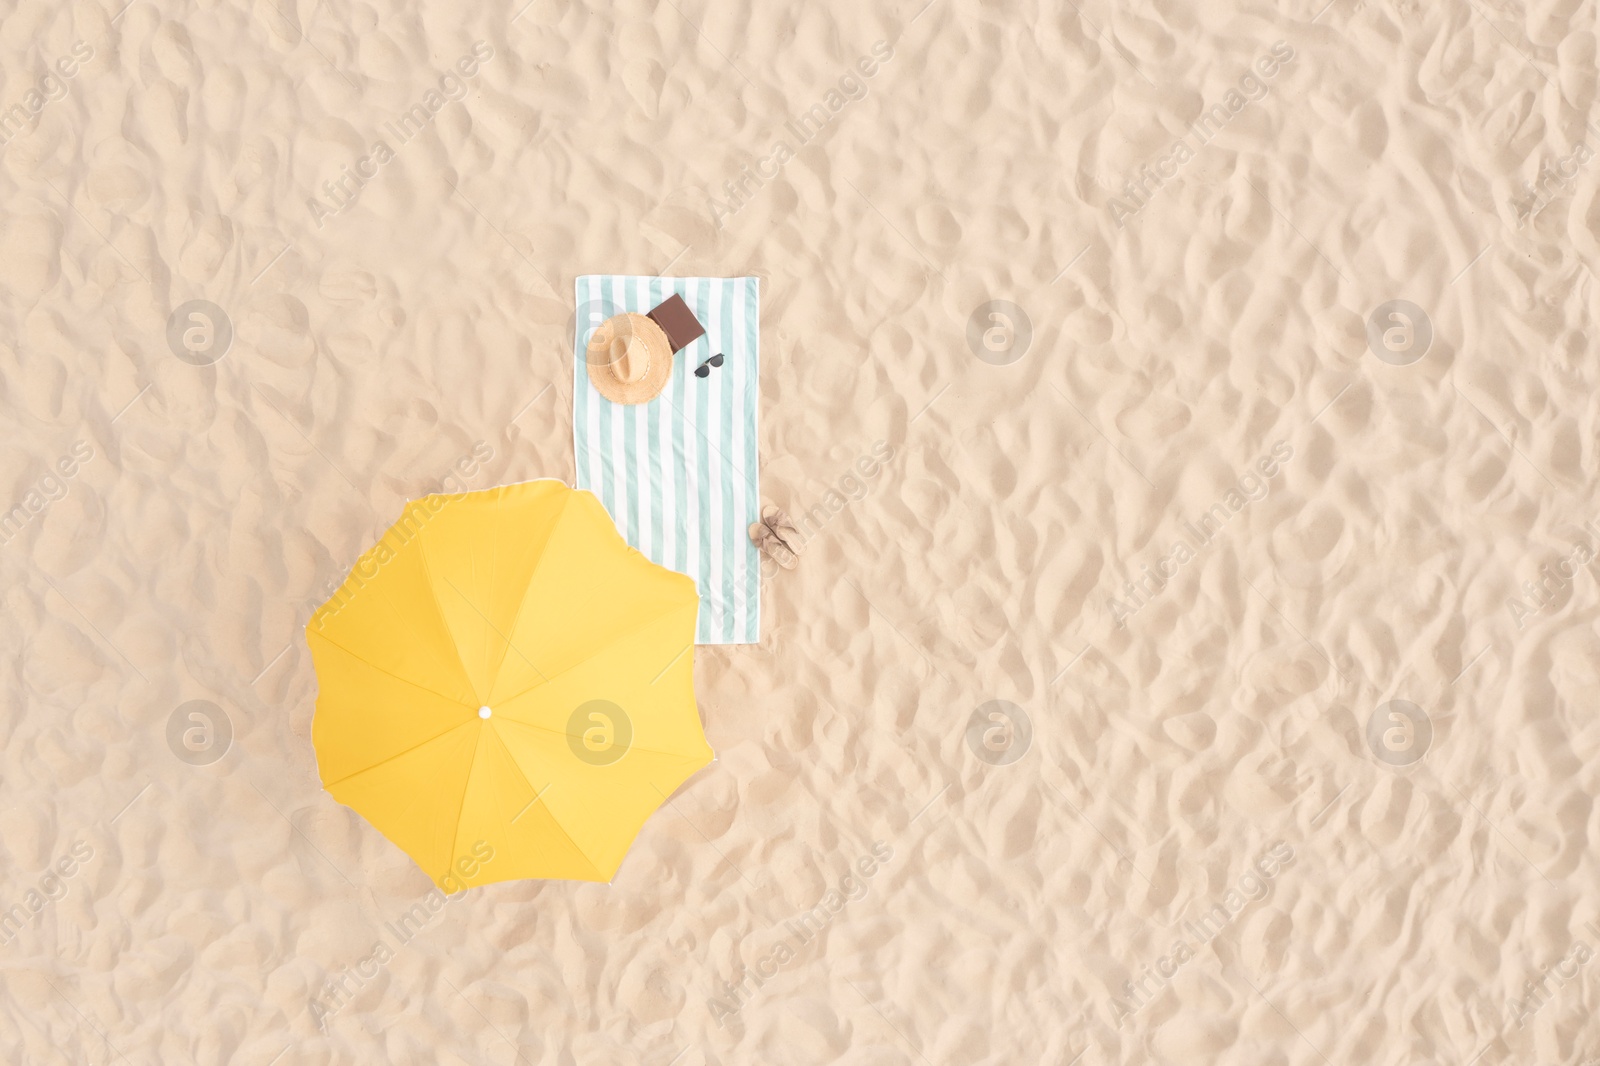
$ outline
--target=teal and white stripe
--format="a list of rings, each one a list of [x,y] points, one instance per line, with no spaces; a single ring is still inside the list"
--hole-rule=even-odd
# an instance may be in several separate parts
[[[596,493],[629,543],[654,562],[695,578],[701,598],[696,641],[704,645],[759,642],[759,556],[746,531],[759,515],[758,452],[758,280],[754,278],[667,278],[636,276],[584,275],[576,280],[574,423],[577,487]],[[595,390],[588,376],[584,355],[590,335],[607,317],[626,311],[646,313],[675,292],[684,298],[707,333],[678,353],[664,392],[650,403],[624,406],[611,403]],[[704,379],[693,376],[694,369],[717,351],[725,354],[725,364]]]

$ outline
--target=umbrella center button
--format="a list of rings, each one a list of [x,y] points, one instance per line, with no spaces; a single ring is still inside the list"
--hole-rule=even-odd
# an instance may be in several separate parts
[[[487,719],[491,717],[492,711],[490,707],[485,705],[478,708],[478,714],[481,719]]]

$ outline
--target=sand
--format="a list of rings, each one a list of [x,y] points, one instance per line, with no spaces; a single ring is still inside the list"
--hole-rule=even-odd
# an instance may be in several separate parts
[[[1590,338],[1600,264],[1594,7],[1576,1],[1253,5],[667,4],[49,3],[27,0],[0,24],[0,322],[5,690],[0,726],[0,1060],[19,1063],[394,1064],[1541,1063],[1600,1063],[1600,726],[1596,363]],[[699,651],[696,688],[718,759],[651,818],[611,886],[528,882],[479,888],[442,906],[407,856],[321,790],[309,735],[317,685],[302,630],[311,611],[411,497],[573,472],[570,353],[572,278],[587,272],[761,277],[763,489],[809,532],[800,568],[766,577],[762,644]]]

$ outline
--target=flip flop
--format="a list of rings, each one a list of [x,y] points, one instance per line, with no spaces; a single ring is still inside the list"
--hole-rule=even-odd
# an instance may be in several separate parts
[[[773,534],[792,552],[798,556],[802,552],[803,545],[800,533],[787,513],[773,504],[766,504],[761,511],[761,520]]]
[[[759,521],[751,524],[749,531],[750,538],[760,551],[785,569],[792,570],[796,568],[798,557],[781,538],[777,536],[765,522]]]

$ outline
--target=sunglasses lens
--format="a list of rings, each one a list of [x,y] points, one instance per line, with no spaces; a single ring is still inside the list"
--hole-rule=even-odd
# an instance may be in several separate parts
[[[695,369],[694,373],[697,378],[707,378],[709,375],[710,367],[706,365],[703,365]]]
[[[721,367],[724,361],[724,357],[723,353],[718,353],[708,360],[709,364],[714,367]]]

